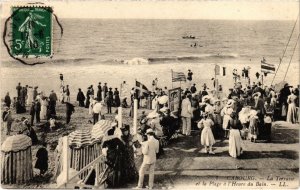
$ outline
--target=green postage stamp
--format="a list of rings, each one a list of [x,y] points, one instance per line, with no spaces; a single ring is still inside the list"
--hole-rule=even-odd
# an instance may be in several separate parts
[[[46,57],[51,56],[52,52],[52,7],[12,7],[12,43],[11,52],[14,56],[39,57]]]

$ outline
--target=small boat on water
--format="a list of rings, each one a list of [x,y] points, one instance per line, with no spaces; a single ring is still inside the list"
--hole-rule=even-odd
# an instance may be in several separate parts
[[[195,39],[196,37],[191,35],[189,36],[184,36],[181,38],[186,39]]]

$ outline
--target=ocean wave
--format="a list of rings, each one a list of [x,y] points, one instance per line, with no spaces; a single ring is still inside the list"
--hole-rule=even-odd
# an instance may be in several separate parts
[[[237,54],[231,53],[233,54],[202,54],[198,55],[180,56],[158,57],[142,58],[144,57],[137,57],[130,59],[127,60],[123,59],[112,59],[105,61],[106,63],[115,64],[135,65],[140,65],[155,64],[162,63],[177,62],[181,62],[188,61],[192,62],[204,60],[215,59],[234,59],[240,56]]]
[[[198,61],[212,59],[233,59],[239,57],[239,55],[237,54],[201,54],[199,55],[183,56],[165,57],[148,58],[148,61],[151,63],[160,62],[177,61],[181,61],[179,62],[186,61]]]

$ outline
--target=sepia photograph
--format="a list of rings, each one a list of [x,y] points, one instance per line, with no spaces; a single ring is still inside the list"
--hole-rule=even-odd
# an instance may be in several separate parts
[[[0,22],[2,38],[0,45],[1,144],[0,163],[1,188],[6,189],[299,189],[299,109],[300,71],[299,42],[300,31],[299,20],[299,0],[195,0],[179,1],[152,0],[101,1],[89,0],[0,1]]]

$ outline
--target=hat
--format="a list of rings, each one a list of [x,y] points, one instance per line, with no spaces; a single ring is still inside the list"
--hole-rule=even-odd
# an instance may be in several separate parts
[[[150,133],[154,134],[154,133],[153,129],[150,128],[146,130],[146,134],[152,134]]]
[[[257,92],[253,94],[252,97],[256,96],[260,97],[261,95],[261,93],[259,92]]]
[[[113,88],[109,87],[110,90]]]
[[[202,102],[205,102],[209,100],[210,100],[210,96],[209,95],[205,95],[202,100],[204,101]]]
[[[231,100],[228,100],[226,107],[230,107],[234,104],[234,100],[230,99]]]

